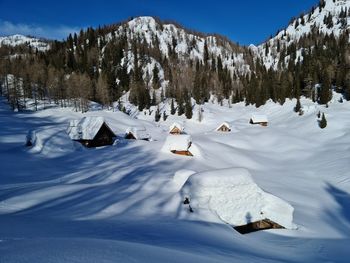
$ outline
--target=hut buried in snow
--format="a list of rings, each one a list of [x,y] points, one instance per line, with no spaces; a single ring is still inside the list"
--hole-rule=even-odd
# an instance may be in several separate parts
[[[170,126],[169,131],[169,133],[175,135],[183,134],[184,132],[184,127],[178,123],[174,123]]]
[[[89,116],[90,117],[85,117],[80,120],[75,120],[71,121],[67,130],[68,135],[72,140],[77,141],[87,147],[97,147],[102,146],[109,145],[113,144],[113,138],[117,136],[114,133],[110,128],[105,121],[103,117],[99,117]]]
[[[166,140],[162,149],[163,151],[167,152],[171,152],[175,154],[189,156],[193,156],[193,155],[190,151],[191,143],[192,145],[192,140],[190,135],[176,135],[178,136],[173,135],[169,135]]]
[[[126,130],[125,139],[141,140],[145,140],[147,141],[151,140],[151,136],[150,135],[147,131],[146,128],[142,127],[131,127]]]
[[[263,227],[259,229],[276,228],[283,228],[294,229],[293,218],[293,214],[294,208],[287,202],[271,194],[264,192],[253,180],[248,170],[241,168],[231,168],[227,169],[208,171],[194,174],[189,176],[181,191],[183,200],[187,200],[195,216],[197,214],[199,218],[212,218],[213,215],[217,216],[219,220],[229,224],[236,228],[249,225],[259,227],[260,222]],[[271,227],[264,226],[265,222],[271,223]]]
[[[226,122],[223,123],[219,126],[218,127],[216,130],[216,131],[223,132],[230,132],[231,130],[230,125]]]
[[[254,114],[251,116],[250,123],[251,124],[260,124],[262,126],[267,126],[268,124],[268,120],[266,115],[258,114]]]

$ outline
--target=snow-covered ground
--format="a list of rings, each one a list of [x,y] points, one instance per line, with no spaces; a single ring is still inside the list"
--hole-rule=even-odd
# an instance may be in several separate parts
[[[0,262],[348,262],[350,257],[350,102],[339,103],[336,99],[326,108],[302,98],[304,115],[300,116],[292,111],[296,101],[287,101],[284,107],[270,102],[259,108],[237,104],[231,107],[208,103],[203,106],[203,122],[196,121],[196,108],[193,120],[187,120],[183,117],[169,116],[167,120],[155,124],[153,116],[139,114],[137,120],[120,112],[104,111],[93,111],[83,114],[77,113],[70,109],[52,108],[36,112],[12,113],[4,100],[0,100]],[[242,236],[222,220],[218,214],[208,212],[199,214],[195,208],[192,214],[182,202],[187,185],[201,181],[199,176],[209,170],[218,178],[223,174],[223,179],[229,181],[227,171],[248,171],[259,189],[294,207],[293,222],[297,228],[262,231]],[[69,137],[65,132],[70,120],[78,119],[84,116],[102,116],[120,139],[117,145],[93,149],[86,149],[70,141]],[[192,136],[191,150],[193,157],[175,155],[161,150],[167,137],[169,126],[175,122],[184,124],[186,133]],[[128,141],[122,139],[127,127],[145,127],[152,137],[150,142],[138,140]],[[253,113],[266,115],[269,120],[269,127],[250,125],[249,120]],[[325,112],[328,125],[323,131],[317,126],[317,111]],[[28,130],[36,136],[35,145],[29,149],[24,146]],[[230,124],[232,131],[224,134],[215,130],[224,120]]]

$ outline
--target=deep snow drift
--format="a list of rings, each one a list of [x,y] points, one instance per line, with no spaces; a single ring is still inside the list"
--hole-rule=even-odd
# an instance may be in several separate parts
[[[265,219],[270,219],[286,228],[291,229],[296,228],[293,224],[293,207],[284,201],[272,195],[265,192],[257,186],[246,169],[238,168],[230,168],[204,172],[190,176],[182,190],[183,198],[189,198],[191,206],[197,214],[203,212],[215,213],[222,221],[235,226],[239,226]],[[204,217],[201,214],[199,218]]]
[[[133,113],[133,118],[120,112],[106,111],[96,111],[80,114],[68,108],[64,109],[54,107],[36,112],[13,113],[2,99],[0,103],[0,262],[146,262],[274,262],[348,262],[350,255],[350,135],[350,102],[339,103],[336,96],[327,108],[302,99],[304,115],[300,116],[293,111],[296,101],[288,101],[282,106],[270,102],[258,109],[242,104],[219,106],[210,102],[203,106],[203,120],[199,123],[195,117],[191,120],[171,114],[166,121],[154,122],[154,116]],[[188,189],[197,195],[203,192],[196,190],[208,171],[222,171],[240,166],[252,176],[239,177],[240,181],[248,180],[256,195],[255,200],[265,200],[270,194],[279,198],[277,203],[291,212],[289,204],[294,208],[293,219],[296,229],[277,229],[241,235],[223,221],[235,219],[216,212],[223,206],[225,210],[238,209],[235,202],[236,198],[253,198],[246,192],[231,190],[225,185],[219,193],[207,186],[212,184],[218,186],[224,181],[235,186],[231,177],[224,176],[225,180],[206,183],[204,191],[214,195],[226,193],[232,195],[231,201],[210,203],[211,211],[197,208],[191,214],[183,204],[183,190]],[[66,132],[69,122],[87,116],[103,117],[120,140],[116,145],[92,149],[86,149],[72,142]],[[167,138],[170,125],[175,122],[182,123],[194,143],[191,147],[192,157],[169,154],[161,150]],[[154,141],[122,140],[128,127],[144,127],[152,137]],[[249,121],[252,113],[266,115],[269,120],[269,127],[252,126]],[[249,204],[274,214],[283,215],[273,207],[266,207],[266,201]],[[328,124],[323,130],[318,127],[317,111],[325,112]],[[230,124],[231,132],[221,133],[214,131],[224,120]],[[25,147],[25,138],[30,130],[36,139],[33,147]],[[169,112],[170,102],[160,108]]]

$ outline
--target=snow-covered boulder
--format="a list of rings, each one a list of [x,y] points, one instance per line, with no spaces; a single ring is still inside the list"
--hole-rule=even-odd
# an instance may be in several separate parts
[[[190,204],[194,211],[206,210],[215,214],[223,221],[234,226],[244,225],[251,222],[259,221],[265,219],[269,219],[288,229],[295,228],[293,222],[293,214],[294,208],[287,202],[277,197],[263,191],[253,180],[248,170],[241,168],[231,168],[227,169],[208,171],[194,174],[190,176],[181,191],[182,197],[190,199]]]

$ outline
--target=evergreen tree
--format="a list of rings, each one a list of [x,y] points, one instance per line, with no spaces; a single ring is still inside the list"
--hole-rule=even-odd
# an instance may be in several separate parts
[[[153,87],[156,89],[160,88],[159,87],[159,70],[156,64],[155,63],[153,70]]]
[[[173,115],[177,112],[176,111],[174,104],[174,99],[172,99],[171,102],[171,110],[170,111],[171,115]]]
[[[322,104],[327,104],[331,99],[331,94],[332,96],[331,90],[331,86],[332,86],[330,78],[328,72],[325,72],[323,82],[320,90],[319,99],[319,103]]]
[[[191,100],[190,98],[186,100],[185,107],[185,115],[187,119],[192,119],[193,112],[192,111],[192,105]]]
[[[159,121],[161,117],[160,111],[158,106],[157,109],[155,113],[155,122],[159,122]]]
[[[166,113],[166,111],[164,111],[163,114],[163,121],[167,121],[166,120],[168,116]]]
[[[179,101],[177,101],[178,107],[177,106],[178,110],[178,116],[180,116],[184,114],[185,112],[184,106],[182,100],[183,99],[179,99]]]
[[[300,100],[301,99],[297,98],[297,102],[295,107],[294,110],[294,111],[298,113],[298,111],[299,113],[301,109],[301,105]]]
[[[322,129],[326,128],[327,124],[327,119],[326,121],[325,115],[326,114],[322,113],[322,117],[320,121],[319,122],[319,127]]]

